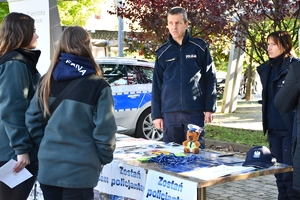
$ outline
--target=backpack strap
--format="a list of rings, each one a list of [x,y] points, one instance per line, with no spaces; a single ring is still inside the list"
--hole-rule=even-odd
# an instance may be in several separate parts
[[[60,103],[61,103],[61,101],[67,97],[67,96],[76,86],[77,85],[85,78],[88,76],[84,76],[84,77],[77,78],[72,81],[67,86],[64,90],[60,92],[60,93],[52,103],[49,108],[50,113],[52,114]]]

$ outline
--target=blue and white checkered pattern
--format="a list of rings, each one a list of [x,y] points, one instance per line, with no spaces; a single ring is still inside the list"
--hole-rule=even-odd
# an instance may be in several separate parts
[[[140,91],[136,92],[129,92],[113,93],[114,100],[115,104],[115,111],[117,112],[126,111],[137,110],[147,103],[151,101],[151,91]]]

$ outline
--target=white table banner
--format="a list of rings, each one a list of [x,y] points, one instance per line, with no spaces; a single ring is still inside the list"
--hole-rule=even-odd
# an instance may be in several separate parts
[[[196,200],[197,198],[197,183],[178,178],[173,176],[167,175],[163,173],[150,170],[149,169],[147,176],[144,195],[143,200],[178,200]]]
[[[98,192],[114,195],[135,199],[142,199],[144,192],[145,185],[146,179],[146,173],[145,169],[138,167],[128,165],[115,161],[114,160],[111,164],[105,165],[100,175],[98,185],[94,189],[100,191]]]

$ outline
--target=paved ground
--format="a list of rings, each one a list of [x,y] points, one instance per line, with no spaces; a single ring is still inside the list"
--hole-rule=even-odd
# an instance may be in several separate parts
[[[238,98],[238,101],[237,108],[233,113],[229,113],[225,114],[221,113],[221,106],[218,106],[216,115],[216,119],[211,123],[214,125],[218,125],[228,127],[240,128],[254,130],[262,130],[262,121],[261,108],[261,104],[258,104],[258,100],[262,99],[260,94],[255,94],[251,100],[249,101],[242,100],[240,95]]]
[[[274,175],[270,175],[266,176],[262,176],[239,181],[231,182],[209,187],[206,188],[207,194],[207,200],[268,200],[272,200],[277,199],[277,189],[275,181]],[[261,105],[256,102],[261,99],[261,95],[257,94],[248,102],[244,102],[243,106],[237,106],[237,110],[233,113],[228,114],[224,114],[220,113],[221,108],[219,107],[216,114],[216,118],[212,124],[228,127],[249,129],[258,130],[262,130],[261,113]],[[238,101],[246,101],[242,100],[240,96]]]
[[[240,199],[247,200],[273,200],[277,199],[277,189],[274,176],[273,175],[269,175],[250,179],[231,182],[209,187],[206,188],[207,194],[207,200],[242,200]]]

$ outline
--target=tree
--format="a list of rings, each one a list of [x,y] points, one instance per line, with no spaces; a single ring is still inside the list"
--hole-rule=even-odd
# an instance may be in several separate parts
[[[100,14],[100,5],[103,0],[78,0],[74,1],[57,1],[58,8],[61,21],[61,25],[64,26],[74,25],[83,26],[85,25],[89,17],[93,15]],[[9,12],[9,7],[7,2],[1,2],[0,5],[0,24],[4,18]]]
[[[76,1],[57,1],[57,3],[62,27],[63,26],[68,26],[72,25],[85,26],[88,19],[90,17],[94,14],[95,15],[100,13],[100,3],[104,0],[78,0]]]
[[[278,30],[286,30],[290,32],[292,36],[294,43],[293,45],[298,49],[297,45],[298,43],[298,29],[300,25],[299,18],[299,7],[300,3],[299,1],[283,0],[262,0],[256,1],[250,0],[246,1],[240,0],[239,1],[233,0],[228,0],[232,3],[236,3],[235,8],[229,8],[226,15],[231,17],[234,21],[234,22],[231,28],[233,35],[239,38],[245,38],[248,40],[241,40],[236,43],[236,45],[244,50],[251,58],[255,63],[260,64],[264,62],[267,58],[266,54],[267,48],[267,43],[266,39],[269,33]]]
[[[126,40],[135,51],[137,49],[149,56],[153,55],[155,49],[160,45],[167,41],[166,14],[169,9],[174,6],[182,6],[187,10],[190,22],[190,32],[192,36],[204,38],[211,44],[211,49],[216,49],[214,46],[216,40],[230,41],[235,43],[237,47],[240,47],[247,55],[254,65],[262,64],[266,59],[266,38],[269,33],[280,29],[284,29],[290,31],[293,37],[294,45],[298,44],[297,40],[299,23],[299,1],[285,0],[213,0],[175,0],[171,1],[167,0],[126,0],[121,6],[117,5],[108,12],[111,14],[115,14],[131,21],[130,25],[132,32],[130,40]],[[240,40],[233,41],[232,38],[244,38]]]
[[[0,23],[1,25],[4,18],[9,12],[9,7],[7,2],[1,2],[0,5]]]
[[[232,2],[236,2],[235,8],[228,9],[227,16],[233,16],[234,23],[232,27],[233,35],[238,38],[246,38],[246,40],[241,40],[234,43],[244,51],[245,51],[248,56],[249,60],[246,71],[247,71],[247,81],[246,100],[250,100],[252,93],[252,87],[255,82],[256,67],[268,59],[267,52],[267,36],[272,32],[278,30],[287,30],[292,34],[293,44],[296,50],[299,49],[298,44],[298,31],[300,23],[299,22],[299,1],[281,0],[276,0],[268,1],[270,0],[250,1],[239,1],[237,2],[232,0]]]
[[[208,21],[207,18],[202,16],[213,13],[220,13],[227,8],[225,4],[220,4],[220,0],[211,1],[209,0],[205,1],[193,0],[175,0],[171,1],[165,0],[127,0],[121,6],[117,5],[108,12],[111,14],[115,14],[131,21],[130,25],[132,32],[129,38],[124,41],[130,45],[129,51],[138,51],[147,58],[153,56],[156,48],[167,41],[168,33],[166,26],[166,14],[171,7],[178,6],[184,7],[188,12],[190,22],[190,32],[192,36],[204,38],[206,40],[211,44],[213,36],[225,35],[221,33],[231,28],[227,26],[226,21],[221,21],[213,24]],[[211,8],[208,12],[207,8]]]

